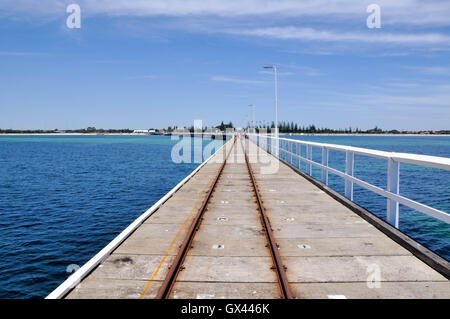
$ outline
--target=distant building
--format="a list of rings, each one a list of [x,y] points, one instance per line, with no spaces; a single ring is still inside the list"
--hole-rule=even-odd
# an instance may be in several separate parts
[[[134,130],[133,133],[147,134],[152,133],[149,131],[153,131],[155,130],[150,130],[146,129],[148,130]]]

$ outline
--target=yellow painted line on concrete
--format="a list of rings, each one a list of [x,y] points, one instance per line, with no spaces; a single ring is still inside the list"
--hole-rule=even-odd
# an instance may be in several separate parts
[[[212,180],[217,174],[218,170],[219,172],[220,166],[216,173],[212,175],[208,182],[202,190],[200,194],[193,207],[184,221],[175,237],[173,239],[163,258],[156,269],[149,281],[147,283],[142,294],[141,294],[139,298],[143,299],[148,291],[151,285],[168,256],[174,245],[179,236],[183,230],[187,222],[190,218],[193,213],[199,202],[203,196],[206,189],[210,184]]]

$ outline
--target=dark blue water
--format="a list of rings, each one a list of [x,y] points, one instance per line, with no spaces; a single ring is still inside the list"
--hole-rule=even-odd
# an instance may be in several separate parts
[[[354,146],[386,151],[411,153],[446,157],[450,157],[450,136],[396,136],[392,137],[374,136],[284,136],[290,138],[316,142]],[[450,171],[411,165],[401,163],[400,168],[400,194],[406,197],[446,212],[450,212]],[[400,230],[425,246],[448,260],[450,259],[450,225],[404,206],[400,204],[400,215],[399,226]],[[387,161],[359,155],[355,155],[355,167],[354,171],[355,177],[385,189],[387,185]],[[387,202],[385,198],[375,194],[355,184],[354,193],[354,201],[379,217],[386,220],[386,210]],[[329,166],[345,172],[345,152],[329,151]],[[329,186],[344,195],[344,183],[342,177],[329,173]],[[321,150],[313,147],[313,160],[321,163]],[[320,179],[322,171],[318,168],[313,168],[313,177]],[[306,157],[306,150],[303,146],[301,150],[302,156]],[[306,164],[302,163],[300,168],[306,172]]]
[[[74,264],[81,266],[106,245],[127,226],[151,206],[200,164],[174,164],[171,159],[172,146],[177,142],[168,137],[152,136],[82,136],[78,137],[64,136],[0,136],[0,298],[23,298],[44,297],[68,277],[67,266]]]

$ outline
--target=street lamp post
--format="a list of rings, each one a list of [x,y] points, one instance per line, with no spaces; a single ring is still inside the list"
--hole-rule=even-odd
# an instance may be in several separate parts
[[[277,69],[276,65],[267,65],[263,67],[266,69],[273,69],[274,71],[274,75],[275,95],[275,144],[275,153],[277,157],[279,154],[279,150],[278,148],[279,142],[278,138],[279,136],[278,129],[279,131],[278,118],[278,91],[277,93],[278,79]]]

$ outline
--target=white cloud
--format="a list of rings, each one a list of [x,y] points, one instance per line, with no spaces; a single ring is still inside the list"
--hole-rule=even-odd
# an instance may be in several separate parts
[[[288,76],[295,75],[295,73],[293,72],[278,72],[278,76]],[[263,71],[258,71],[259,74],[269,75],[273,76],[274,72],[273,71],[269,71],[261,70]]]
[[[228,30],[227,33],[240,35],[255,36],[276,39],[291,40],[314,41],[339,42],[355,42],[378,43],[408,44],[425,45],[440,43],[450,44],[450,36],[437,33],[421,33],[406,34],[402,33],[398,34],[379,32],[374,33],[369,31],[365,33],[351,32],[337,32],[317,30],[312,28],[302,28],[289,26],[291,27],[279,27],[233,30]]]
[[[236,84],[253,85],[257,85],[266,83],[267,82],[256,80],[252,80],[236,78],[232,77],[222,76],[214,76],[210,79],[217,82],[227,82]]]
[[[154,30],[159,30],[163,28],[200,33],[226,33],[235,35],[299,41],[307,41],[311,43],[340,44],[347,46],[356,42],[408,46],[427,46],[428,50],[442,51],[450,48],[450,35],[444,27],[450,26],[450,0],[379,0],[375,1],[381,8],[382,29],[370,30],[365,27],[367,15],[366,8],[374,0],[196,0],[76,0],[82,11],[82,18],[92,18],[104,16],[114,17],[120,24],[120,29],[125,29],[132,18],[149,18],[132,20],[141,23],[155,22]],[[38,4],[33,0],[0,0],[0,18],[31,19],[43,21],[45,17],[65,21],[67,4],[75,2],[71,0],[41,0]],[[328,48],[315,48],[321,54],[331,54]],[[134,30],[130,34],[142,32]],[[160,17],[166,18],[151,20]]]
[[[435,95],[413,96],[395,96],[387,95],[373,96],[369,96],[366,102],[375,105],[408,106],[416,106],[422,108],[425,110],[431,107],[442,107],[446,108],[450,107],[450,94],[437,94]]]
[[[285,69],[291,69],[298,70],[300,74],[306,75],[309,76],[321,76],[322,74],[323,73],[319,70],[318,69],[307,66],[302,65],[290,64],[278,64],[279,66],[284,68]],[[278,73],[281,74],[282,74],[282,72]]]
[[[133,1],[127,0],[106,0],[88,1],[84,0],[80,3],[93,13],[106,13],[116,15],[156,16],[156,15],[171,16],[212,16],[229,17],[269,15],[273,18],[295,17],[318,18],[328,17],[355,20],[367,17],[366,8],[374,0],[337,0],[333,1],[325,0],[213,0],[153,0],[149,1],[137,0]],[[378,0],[375,2],[381,6],[384,23],[413,24],[426,24],[449,25],[450,3],[445,0],[430,0],[426,1],[416,0]]]
[[[403,109],[405,112],[412,109],[420,109],[423,111],[435,110],[433,111],[446,110],[450,110],[450,93],[443,91],[439,91],[428,93],[420,90],[413,93],[403,94],[390,93],[387,91],[381,91],[377,93],[370,92],[357,94],[353,93],[336,93],[336,96],[340,96],[340,101],[343,102],[347,101],[348,104],[353,106],[368,107],[372,107],[376,109],[384,108],[399,109]]]
[[[214,16],[230,18],[248,16],[269,16],[273,19],[298,18],[305,18],[323,21],[334,19],[338,19],[342,21],[364,21],[368,15],[366,8],[373,0],[272,0],[137,0],[76,0],[84,12],[91,15],[103,14],[123,16],[138,16],[142,17],[163,16],[181,17],[186,16]],[[450,25],[450,2],[446,0],[378,0],[374,2],[381,6],[382,20],[384,24],[428,25]],[[0,4],[0,11],[18,12],[30,14],[65,14],[65,7],[74,0],[40,0],[38,4],[33,0],[2,0]]]
[[[417,72],[422,74],[431,75],[450,75],[450,67],[440,66],[408,66],[404,68],[406,68]]]

